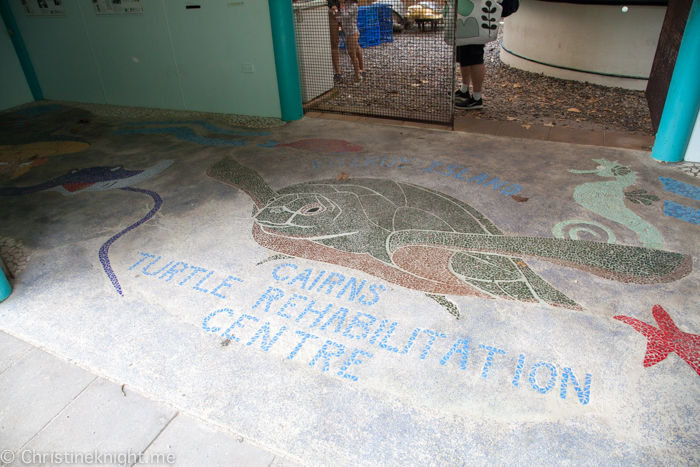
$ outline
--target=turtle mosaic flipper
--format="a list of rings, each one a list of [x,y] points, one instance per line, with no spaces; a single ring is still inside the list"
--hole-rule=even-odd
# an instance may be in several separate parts
[[[690,256],[646,248],[559,239],[505,236],[491,221],[469,205],[442,193],[416,185],[384,179],[320,180],[293,185],[276,191],[271,189],[257,172],[242,166],[228,156],[209,167],[208,175],[243,190],[252,198],[258,208],[254,213],[253,237],[259,244],[276,252],[360,270],[392,283],[434,295],[468,295],[533,302],[543,302],[572,309],[581,309],[579,305],[546,282],[528,267],[523,258],[531,257],[582,270],[613,280],[643,284],[668,282],[682,278],[693,269]]]

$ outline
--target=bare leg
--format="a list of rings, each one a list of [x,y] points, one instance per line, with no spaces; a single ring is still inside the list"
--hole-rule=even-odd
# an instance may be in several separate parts
[[[358,56],[359,42],[358,44],[359,34],[357,33],[346,38],[350,58],[352,62],[354,68],[355,78],[358,79],[360,78],[360,70]]]
[[[330,36],[331,46],[332,62],[335,74],[340,74],[339,55],[339,45],[340,41],[339,36],[339,24],[332,12],[329,11],[329,20]]]
[[[462,79],[462,84],[468,86],[471,84],[471,67],[469,66],[462,66],[461,68],[460,66],[460,71]]]
[[[359,68],[360,72],[364,72],[364,65],[363,58],[362,49],[359,45],[359,33],[355,35],[358,38],[356,39],[358,43],[356,51],[357,55]]]
[[[485,64],[479,64],[475,65],[470,65],[470,76],[474,92],[481,93],[484,80],[485,76]]]

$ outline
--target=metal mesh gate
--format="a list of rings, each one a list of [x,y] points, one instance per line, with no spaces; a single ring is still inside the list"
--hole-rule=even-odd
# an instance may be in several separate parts
[[[310,0],[293,3],[297,52],[304,110],[388,118],[451,125],[453,120],[454,60],[454,48],[445,43],[441,3],[425,2],[409,7],[401,0],[389,0],[393,4],[378,2],[362,6],[347,0]],[[358,45],[363,64],[352,60]],[[339,11],[337,15],[328,7],[335,2]],[[337,70],[334,65],[334,53],[337,53]],[[356,17],[356,31],[352,21]],[[337,49],[331,46],[338,43]]]

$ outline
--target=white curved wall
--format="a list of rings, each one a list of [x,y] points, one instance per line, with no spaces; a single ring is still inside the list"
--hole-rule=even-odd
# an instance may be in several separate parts
[[[535,0],[522,0],[519,11],[506,19],[501,60],[514,67],[561,78],[635,89],[644,89],[651,69],[666,9],[658,6],[630,6],[626,13],[618,6],[553,3]],[[628,79],[597,75],[591,73],[628,76]],[[549,67],[528,60],[554,65]],[[581,71],[559,69],[555,67],[563,67]]]

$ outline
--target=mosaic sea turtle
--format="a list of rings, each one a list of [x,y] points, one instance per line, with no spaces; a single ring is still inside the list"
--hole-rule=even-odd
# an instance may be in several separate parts
[[[276,252],[360,270],[392,283],[434,295],[472,295],[489,298],[500,298],[531,302],[541,302],[572,309],[581,309],[579,305],[546,282],[529,268],[522,258],[531,257],[582,270],[608,279],[641,284],[670,282],[685,276],[692,270],[692,259],[686,255],[647,248],[562,239],[506,236],[488,219],[466,203],[436,191],[409,183],[382,179],[321,180],[297,184],[273,191],[255,171],[242,166],[228,156],[208,168],[209,175],[246,192],[255,202],[253,236],[259,244]]]

